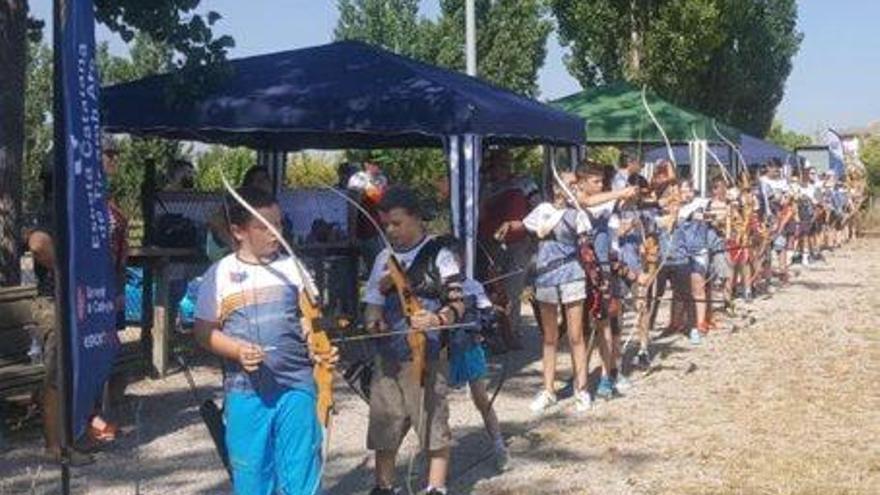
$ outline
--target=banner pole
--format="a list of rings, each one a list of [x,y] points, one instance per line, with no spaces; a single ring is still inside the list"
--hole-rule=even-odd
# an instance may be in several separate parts
[[[70,401],[70,361],[70,322],[69,277],[69,249],[67,205],[68,191],[65,116],[64,82],[62,57],[64,53],[63,40],[63,32],[66,22],[65,17],[69,11],[65,0],[54,0],[53,5],[53,84],[54,177],[53,194],[55,267],[55,318],[58,335],[57,344],[58,367],[57,386],[60,455],[61,465],[61,494],[70,495],[70,456],[72,423]]]

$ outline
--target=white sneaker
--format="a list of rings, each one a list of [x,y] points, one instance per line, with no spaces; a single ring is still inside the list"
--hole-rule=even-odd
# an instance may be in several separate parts
[[[625,392],[631,390],[633,386],[631,381],[628,378],[621,374],[618,374],[617,378],[614,383],[615,388],[620,392]]]
[[[530,410],[535,413],[540,413],[556,403],[557,401],[555,394],[551,393],[546,390],[542,389],[536,396],[530,405]]]
[[[582,390],[575,393],[575,408],[577,412],[584,412],[590,410],[592,405],[592,400],[589,394],[586,390]]]
[[[802,253],[802,265],[806,267],[809,267],[811,263],[809,253]]]

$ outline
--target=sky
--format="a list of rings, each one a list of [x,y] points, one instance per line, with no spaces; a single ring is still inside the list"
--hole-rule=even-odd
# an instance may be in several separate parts
[[[793,61],[793,71],[787,82],[784,99],[776,111],[786,128],[813,135],[827,127],[842,129],[863,126],[880,118],[880,37],[876,23],[880,16],[880,0],[800,0],[798,28],[805,34],[800,50]],[[231,34],[236,42],[231,58],[317,45],[331,42],[338,15],[335,0],[202,0],[201,11],[214,10],[224,17],[215,26],[216,34]],[[562,59],[567,50],[560,46],[554,32],[548,42],[548,54],[539,76],[540,98],[546,100],[558,98],[578,91],[581,87],[566,69]],[[97,41],[110,41],[111,53],[126,54],[125,46],[118,36],[99,26],[96,32]],[[50,19],[51,0],[31,0],[31,8],[36,18]],[[422,0],[420,15],[435,17],[439,10],[439,0]]]

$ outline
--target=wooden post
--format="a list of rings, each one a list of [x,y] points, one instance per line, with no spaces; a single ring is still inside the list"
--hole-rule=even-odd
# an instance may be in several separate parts
[[[151,333],[152,349],[152,362],[153,370],[160,378],[165,376],[167,369],[170,345],[170,331],[173,326],[170,320],[172,313],[170,306],[169,287],[167,276],[167,259],[159,258],[154,266],[154,272],[156,283],[156,294],[152,312],[152,329]]]
[[[143,363],[152,362],[153,348],[152,330],[154,321],[153,292],[154,271],[151,263],[145,263],[142,268],[141,333],[140,347]],[[142,216],[144,224],[143,230],[142,247],[154,246],[155,189],[156,163],[152,158],[145,161],[144,178],[141,188],[141,202]]]

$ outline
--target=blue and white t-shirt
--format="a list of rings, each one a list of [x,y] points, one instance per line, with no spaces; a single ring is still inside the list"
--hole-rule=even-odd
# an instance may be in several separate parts
[[[290,388],[314,389],[313,370],[300,320],[299,292],[305,282],[314,288],[312,279],[302,280],[294,259],[280,255],[267,265],[244,262],[231,253],[211,266],[204,276],[199,291],[195,318],[207,321],[217,322],[224,333],[235,338],[261,346],[265,351],[265,358],[259,370],[253,373],[246,373],[237,362],[224,360],[225,375],[224,386],[226,390],[255,391],[261,395],[269,395]]]
[[[539,271],[534,282],[536,287],[552,287],[585,279],[585,274],[578,258],[578,246],[579,236],[590,231],[592,226],[588,217],[581,212],[570,208],[559,208],[550,203],[540,203],[523,221],[525,228],[539,238],[535,261]]]

